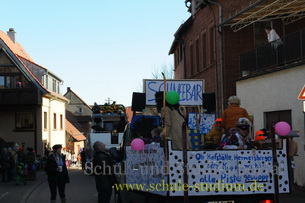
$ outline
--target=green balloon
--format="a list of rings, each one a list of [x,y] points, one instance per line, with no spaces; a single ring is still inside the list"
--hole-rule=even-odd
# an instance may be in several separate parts
[[[174,105],[178,103],[180,99],[180,97],[179,93],[178,93],[175,91],[168,91],[166,95],[166,100],[169,104]]]

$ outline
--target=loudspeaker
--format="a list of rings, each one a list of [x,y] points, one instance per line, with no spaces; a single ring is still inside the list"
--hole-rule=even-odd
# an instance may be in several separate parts
[[[133,92],[132,103],[132,111],[143,111],[141,110],[145,109],[145,105],[146,101],[145,93],[139,93]]]
[[[215,112],[216,110],[216,104],[215,93],[213,92],[211,93],[203,93],[203,109],[206,109],[207,111],[207,113]]]

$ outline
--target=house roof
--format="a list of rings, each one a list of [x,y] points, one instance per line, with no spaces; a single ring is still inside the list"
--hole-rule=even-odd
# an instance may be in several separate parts
[[[189,17],[184,23],[180,25],[180,26],[174,35],[175,38],[173,42],[172,43],[171,47],[169,51],[169,55],[174,53],[178,44],[179,44],[179,39],[180,41],[181,37],[184,33],[184,32],[188,30],[188,27],[189,29],[193,22],[193,21],[192,17]]]
[[[236,12],[236,14],[223,21],[220,25],[229,25],[235,32],[242,29],[247,26],[252,24],[258,21],[265,21],[277,19],[281,19],[284,23],[286,25],[305,17],[305,0],[258,0],[253,3],[250,1],[248,6],[239,11]]]
[[[86,140],[86,138],[83,133],[81,133],[78,129],[74,127],[75,126],[71,124],[73,123],[70,123],[66,118],[66,132],[70,135],[76,140],[79,141]]]
[[[16,43],[13,42],[10,38],[10,37],[0,30],[0,37],[4,42],[12,51],[14,53],[17,55],[18,55],[32,62],[34,62],[32,58],[30,56],[20,44],[16,42]]]
[[[82,97],[79,97],[69,86],[68,91],[63,95],[65,96],[70,92],[74,94],[80,101],[81,99],[81,102],[85,105],[91,110],[92,110],[92,107],[85,102],[85,101],[80,98]]]
[[[82,126],[77,119],[73,114],[73,113],[67,110],[66,111],[66,118],[78,131],[83,132],[84,132],[84,130]]]
[[[8,35],[7,35],[0,30],[0,42],[1,44],[1,40],[4,44],[2,44],[8,48],[4,50],[5,52],[12,60],[18,67],[22,67],[25,69],[21,69],[21,72],[40,89],[43,93],[47,95],[48,94],[52,97],[56,97],[66,102],[70,101],[68,99],[61,95],[51,91],[44,87],[44,86],[36,77],[27,66],[23,60],[25,60],[30,63],[35,65],[45,70],[47,70],[47,69],[35,63],[33,60],[20,44],[16,42],[16,43],[13,42]]]

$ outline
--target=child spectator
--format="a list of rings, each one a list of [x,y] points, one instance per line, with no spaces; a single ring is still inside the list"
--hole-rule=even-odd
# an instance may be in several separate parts
[[[25,167],[24,163],[21,162],[17,164],[17,168],[15,169],[17,169],[16,184],[16,185],[20,185],[19,184],[21,180],[24,184],[24,185],[28,184],[26,182],[25,171]]]

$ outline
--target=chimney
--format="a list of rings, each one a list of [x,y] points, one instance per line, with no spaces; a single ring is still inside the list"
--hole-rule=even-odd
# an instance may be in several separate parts
[[[70,92],[71,90],[71,88],[69,87],[67,87],[67,92]]]
[[[7,34],[13,42],[14,43],[16,43],[15,35],[16,31],[15,33],[14,28],[10,28],[8,32],[7,33]]]

